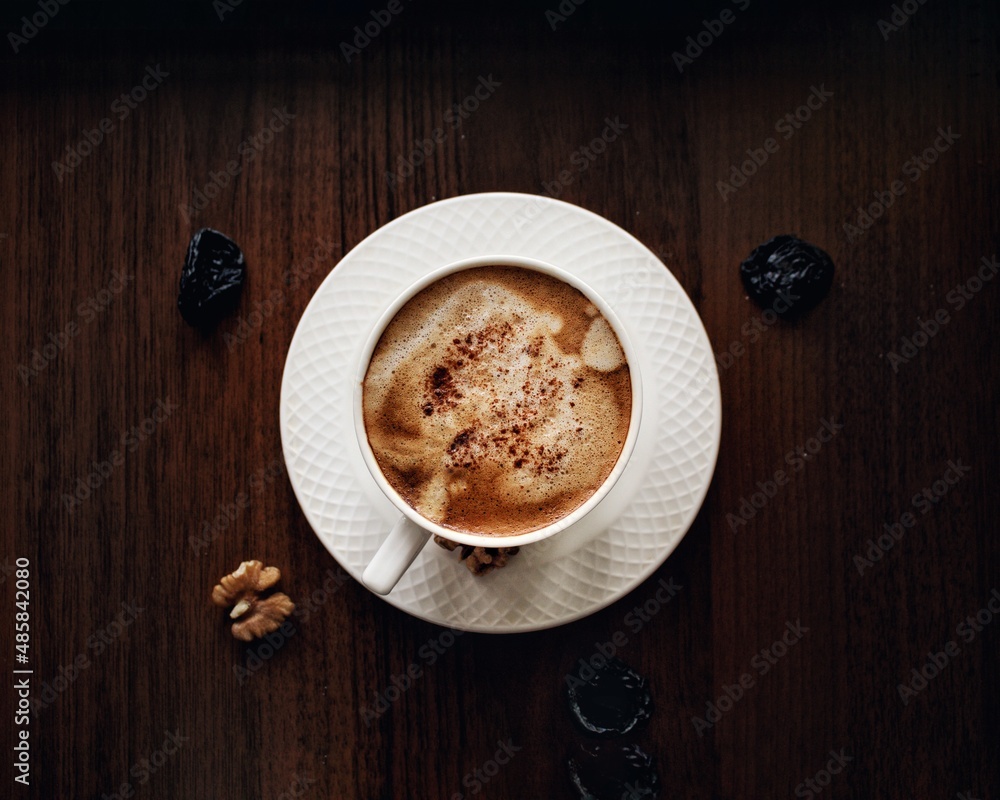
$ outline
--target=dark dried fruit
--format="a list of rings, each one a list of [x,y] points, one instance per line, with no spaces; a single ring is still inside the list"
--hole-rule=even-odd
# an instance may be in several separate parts
[[[607,736],[627,733],[639,724],[648,720],[652,712],[652,699],[645,679],[617,658],[610,658],[599,668],[587,670],[591,677],[585,680],[582,676],[584,670],[581,666],[580,675],[572,675],[567,692],[571,714],[576,722],[587,732]]]
[[[246,267],[243,254],[237,244],[218,231],[206,228],[195,233],[190,242],[180,281],[178,304],[181,315],[192,326],[204,328],[213,326],[236,307],[245,281]]]
[[[793,319],[813,308],[825,297],[833,282],[834,266],[830,256],[819,248],[792,235],[783,235],[775,237],[756,248],[740,266],[741,276],[748,295],[763,308],[771,310],[785,319]]]
[[[636,745],[587,744],[578,746],[578,751],[568,759],[569,776],[581,800],[654,800],[659,796],[660,780],[652,757]]]

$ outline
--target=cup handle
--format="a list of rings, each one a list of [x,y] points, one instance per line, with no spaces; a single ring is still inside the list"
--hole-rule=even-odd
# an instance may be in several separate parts
[[[392,529],[363,573],[362,581],[370,590],[380,595],[389,594],[430,538],[430,533],[403,515]]]

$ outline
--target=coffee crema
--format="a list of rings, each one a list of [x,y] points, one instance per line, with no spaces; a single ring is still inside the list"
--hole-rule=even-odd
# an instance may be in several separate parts
[[[630,370],[616,334],[597,308],[579,290],[549,275],[521,267],[489,266],[466,269],[440,279],[411,298],[390,321],[374,349],[363,384],[363,416],[368,439],[382,474],[401,497],[426,519],[453,530],[483,535],[517,535],[542,528],[572,513],[602,486],[616,464],[629,430],[632,402]]]

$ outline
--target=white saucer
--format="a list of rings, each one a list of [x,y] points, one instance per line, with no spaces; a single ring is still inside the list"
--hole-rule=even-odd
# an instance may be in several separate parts
[[[320,286],[303,315],[290,346],[281,387],[281,434],[289,478],[305,515],[327,550],[359,582],[363,571],[399,514],[371,479],[358,447],[352,419],[352,381],[362,345],[379,317],[397,295],[431,269],[478,254],[520,255],[550,262],[581,278],[607,300],[625,325],[639,356],[644,403],[638,441],[627,469],[612,491],[587,518],[551,539],[523,548],[507,567],[476,579],[453,553],[429,543],[386,600],[403,611],[436,624],[469,631],[507,633],[546,629],[588,616],[627,594],[657,569],[683,538],[701,506],[715,467],[721,432],[721,395],[712,348],[698,314],[677,280],[644,245],[613,223],[579,207],[548,198],[516,193],[485,193],[444,200],[412,211],[377,230],[346,255]]]

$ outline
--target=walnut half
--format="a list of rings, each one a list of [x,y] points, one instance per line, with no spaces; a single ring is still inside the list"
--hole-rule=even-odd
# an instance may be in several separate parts
[[[459,557],[466,565],[473,575],[480,576],[487,574],[495,569],[506,566],[510,558],[518,553],[519,547],[509,547],[487,548],[462,545]],[[460,544],[435,534],[434,539],[436,544],[450,551],[457,549]]]
[[[213,589],[212,601],[216,606],[227,607],[232,606],[230,617],[236,620],[230,629],[235,638],[248,642],[278,629],[296,607],[286,594],[278,592],[262,597],[261,593],[275,586],[281,578],[280,570],[274,567],[265,567],[260,560],[244,561],[236,571],[224,577]]]

